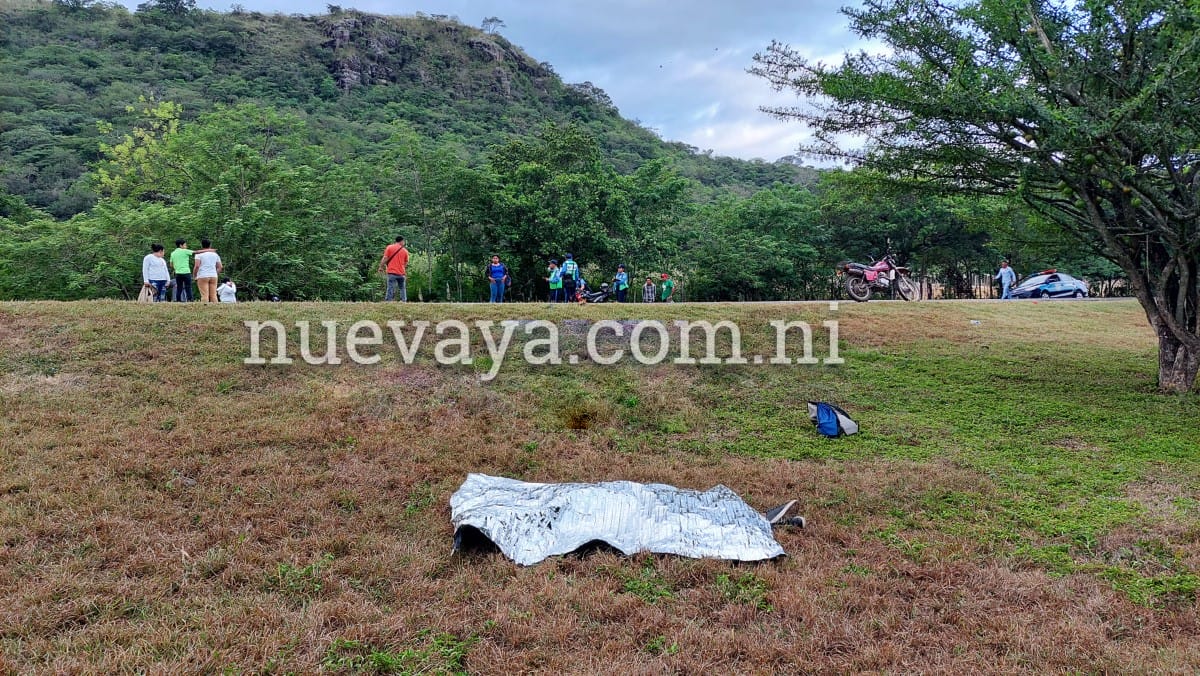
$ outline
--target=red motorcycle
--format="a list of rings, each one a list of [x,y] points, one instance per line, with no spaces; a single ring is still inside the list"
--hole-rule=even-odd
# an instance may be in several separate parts
[[[888,291],[894,288],[897,296],[906,301],[918,300],[920,296],[920,286],[911,278],[909,268],[898,266],[892,254],[887,254],[880,260],[867,265],[852,262],[844,263],[836,273],[840,276],[846,276],[845,287],[850,298],[858,302],[865,302],[869,300],[873,291],[878,290]]]

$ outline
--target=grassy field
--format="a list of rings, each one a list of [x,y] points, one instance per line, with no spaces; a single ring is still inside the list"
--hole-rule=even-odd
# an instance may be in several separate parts
[[[1154,388],[1155,342],[1139,307],[1131,302],[844,304],[835,313],[818,304],[628,306],[263,304],[209,307],[96,303],[0,303],[0,631],[0,671],[103,672],[702,673],[893,672],[1193,672],[1200,667],[1200,425],[1200,397],[1158,395]],[[760,510],[796,497],[810,527],[776,531],[788,558],[757,565],[601,552],[519,567],[497,554],[452,555],[448,499],[469,471],[547,482],[628,479],[702,489],[725,483]],[[439,366],[430,347],[410,366],[384,347],[382,364],[325,366],[295,365],[247,366],[249,320],[355,321],[549,319],[577,329],[584,319],[730,319],[741,326],[748,355],[773,351],[772,319],[805,320],[817,328],[816,356],[828,354],[821,321],[838,319],[842,365],[528,365],[511,355],[493,381],[479,378],[493,362]],[[815,434],[804,409],[809,398],[838,402],[862,424],[862,434],[830,441]],[[583,338],[564,330],[568,349]]]

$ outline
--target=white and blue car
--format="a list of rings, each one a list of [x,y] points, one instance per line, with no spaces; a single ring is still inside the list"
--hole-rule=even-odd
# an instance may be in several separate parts
[[[1084,298],[1088,296],[1087,282],[1053,270],[1046,270],[1023,280],[1010,291],[1014,298],[1043,298],[1041,299],[1070,297],[1077,298]]]

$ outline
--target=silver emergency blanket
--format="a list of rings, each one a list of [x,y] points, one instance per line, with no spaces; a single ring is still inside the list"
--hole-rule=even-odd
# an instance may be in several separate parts
[[[659,484],[642,484],[626,481],[554,484],[533,483],[472,473],[450,499],[456,552],[472,528],[496,545],[502,553],[521,565],[533,565],[548,557],[565,554],[600,541],[627,555],[643,551],[692,557],[757,562],[786,554],[774,538],[769,521],[723,484],[703,492]]]

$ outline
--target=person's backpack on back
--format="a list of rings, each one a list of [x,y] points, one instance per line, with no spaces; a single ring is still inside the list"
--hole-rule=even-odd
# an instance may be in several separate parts
[[[834,405],[823,402],[816,402],[808,401],[809,418],[816,426],[818,432],[827,437],[833,438],[843,434],[849,435],[857,433],[859,428],[857,423],[842,409]]]

